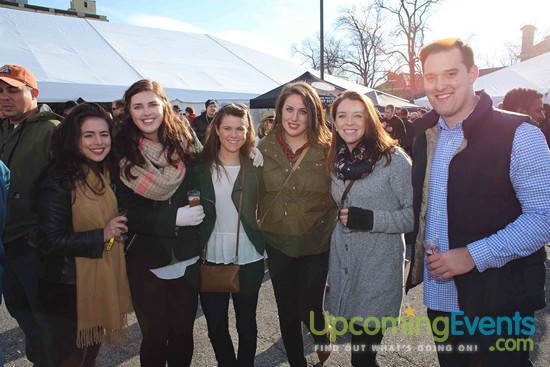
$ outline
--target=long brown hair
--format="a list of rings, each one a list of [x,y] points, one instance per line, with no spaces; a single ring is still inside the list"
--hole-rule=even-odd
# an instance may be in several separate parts
[[[331,172],[333,168],[337,153],[341,146],[345,143],[336,130],[336,117],[339,105],[345,100],[359,101],[365,106],[365,131],[362,142],[366,150],[366,158],[375,164],[384,155],[387,160],[385,167],[391,163],[391,155],[395,150],[397,143],[386,131],[381,123],[371,100],[367,97],[354,91],[348,90],[335,99],[331,107],[331,115],[333,119],[332,130],[332,139],[329,152],[330,159],[327,160],[326,165],[327,172]]]
[[[231,103],[224,106],[219,110],[217,112],[208,128],[206,135],[206,139],[202,155],[202,159],[210,168],[214,167],[220,176],[223,165],[219,158],[219,154],[221,142],[215,128],[219,128],[224,117],[231,116],[242,118],[246,121],[246,126],[247,130],[245,143],[241,146],[240,151],[241,158],[242,157],[248,158],[255,143],[255,134],[253,121],[249,109],[245,106],[239,104]]]
[[[316,145],[324,148],[328,148],[330,141],[330,137],[331,133],[326,124],[325,113],[320,99],[315,89],[305,82],[297,82],[286,85],[281,92],[276,102],[276,108],[274,128],[277,128],[283,131],[282,122],[282,111],[287,98],[291,95],[295,94],[300,96],[306,108],[308,119],[308,125],[306,134],[307,140],[310,145]]]
[[[159,128],[158,135],[159,142],[167,149],[167,156],[170,164],[176,165],[177,161],[187,162],[194,158],[190,148],[193,146],[193,136],[186,124],[179,120],[174,113],[169,101],[162,86],[158,83],[154,81],[144,79],[136,82],[126,90],[124,94],[125,106],[125,116],[119,134],[117,132],[115,148],[119,159],[126,158],[128,163],[123,167],[121,172],[124,176],[131,179],[136,179],[130,174],[130,170],[136,165],[141,166],[145,165],[145,160],[138,148],[139,144],[139,139],[143,137],[143,134],[135,124],[130,114],[131,102],[131,98],[137,94],[146,91],[153,91],[161,101],[164,115],[163,121]],[[175,152],[179,158],[173,158]]]

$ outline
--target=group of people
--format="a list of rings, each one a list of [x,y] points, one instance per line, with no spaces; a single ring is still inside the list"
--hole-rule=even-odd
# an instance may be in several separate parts
[[[420,54],[426,91],[433,110],[415,122],[414,162],[385,128],[369,98],[350,90],[337,97],[331,107],[332,127],[327,127],[324,108],[315,90],[303,81],[284,86],[274,110],[264,114],[268,133],[256,145],[254,124],[248,107],[233,102],[218,109],[215,101],[208,100],[204,114],[194,119],[194,130],[179,117],[159,83],[141,79],[128,88],[120,105],[113,102],[112,115],[95,103],[81,103],[62,118],[37,106],[38,86],[31,72],[18,65],[6,65],[0,69],[0,111],[5,115],[0,127],[0,204],[7,198],[7,212],[0,217],[0,231],[5,220],[4,296],[7,308],[25,333],[27,358],[37,366],[95,366],[101,342],[123,343],[127,315],[134,310],[142,333],[140,360],[142,366],[190,366],[193,358],[193,327],[199,299],[207,322],[208,334],[219,366],[254,366],[258,328],[256,310],[266,261],[274,291],[281,334],[290,366],[306,367],[302,323],[309,327],[320,363],[330,358],[334,336],[324,311],[348,321],[352,336],[352,366],[377,366],[376,352],[384,334],[379,322],[400,316],[405,290],[424,282],[424,299],[430,320],[453,319],[458,311],[470,317],[533,317],[535,311],[544,307],[545,246],[550,240],[550,152],[541,132],[527,115],[512,114],[493,108],[489,95],[473,90],[478,74],[471,47],[454,38],[428,44]],[[448,337],[453,351],[437,352],[441,366],[529,366],[529,351],[491,351],[500,335],[476,331]],[[200,264],[240,264],[239,292],[200,292]],[[228,322],[229,299],[235,310],[239,350],[234,350]],[[405,233],[414,232],[410,275],[405,274]],[[200,205],[190,204],[187,192],[200,189]],[[478,344],[475,353],[459,353],[459,344]],[[423,243],[429,240],[439,243],[439,252],[426,252]],[[115,109],[121,109],[115,136]],[[502,330],[508,337],[520,337],[511,330]]]

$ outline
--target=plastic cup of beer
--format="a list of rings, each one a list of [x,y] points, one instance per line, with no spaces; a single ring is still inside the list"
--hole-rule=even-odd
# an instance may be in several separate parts
[[[437,238],[433,239],[428,239],[423,241],[423,245],[425,250],[425,252],[428,256],[431,255],[436,254],[440,252],[439,240],[440,239]]]
[[[189,206],[192,207],[200,205],[200,191],[198,190],[189,190],[187,193],[188,196]]]

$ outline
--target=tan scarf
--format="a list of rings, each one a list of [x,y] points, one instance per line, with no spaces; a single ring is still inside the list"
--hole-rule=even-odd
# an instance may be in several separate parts
[[[122,242],[115,244],[110,251],[104,251],[101,259],[92,259],[81,257],[75,257],[76,271],[77,317],[77,335],[76,346],[82,348],[94,344],[101,343],[104,339],[110,343],[124,344],[125,340],[122,330],[127,324],[127,314],[132,312],[132,306]],[[83,184],[73,190],[72,218],[74,232],[82,232],[103,228],[117,214],[117,203],[115,195],[109,185],[110,181],[108,174],[100,178],[105,182],[104,194],[98,195],[87,186]],[[92,187],[97,188],[101,187],[99,178],[89,169],[86,180]]]
[[[131,175],[138,177],[134,180],[130,179],[121,174],[122,182],[140,196],[157,201],[164,201],[169,199],[175,192],[183,180],[185,175],[185,165],[181,162],[177,162],[175,166],[169,163],[165,149],[162,144],[148,139],[141,138],[138,147],[145,159],[145,166],[141,167],[136,165],[130,171]],[[122,159],[120,164],[122,170],[128,163],[127,159]]]

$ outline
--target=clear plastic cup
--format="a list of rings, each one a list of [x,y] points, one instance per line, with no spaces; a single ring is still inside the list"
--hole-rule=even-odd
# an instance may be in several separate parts
[[[198,190],[190,190],[186,192],[188,197],[189,206],[192,207],[200,205],[200,191]]]
[[[425,252],[428,256],[431,255],[436,254],[440,252],[439,240],[440,239],[437,238],[433,239],[428,239],[423,241],[423,245],[425,250]]]

